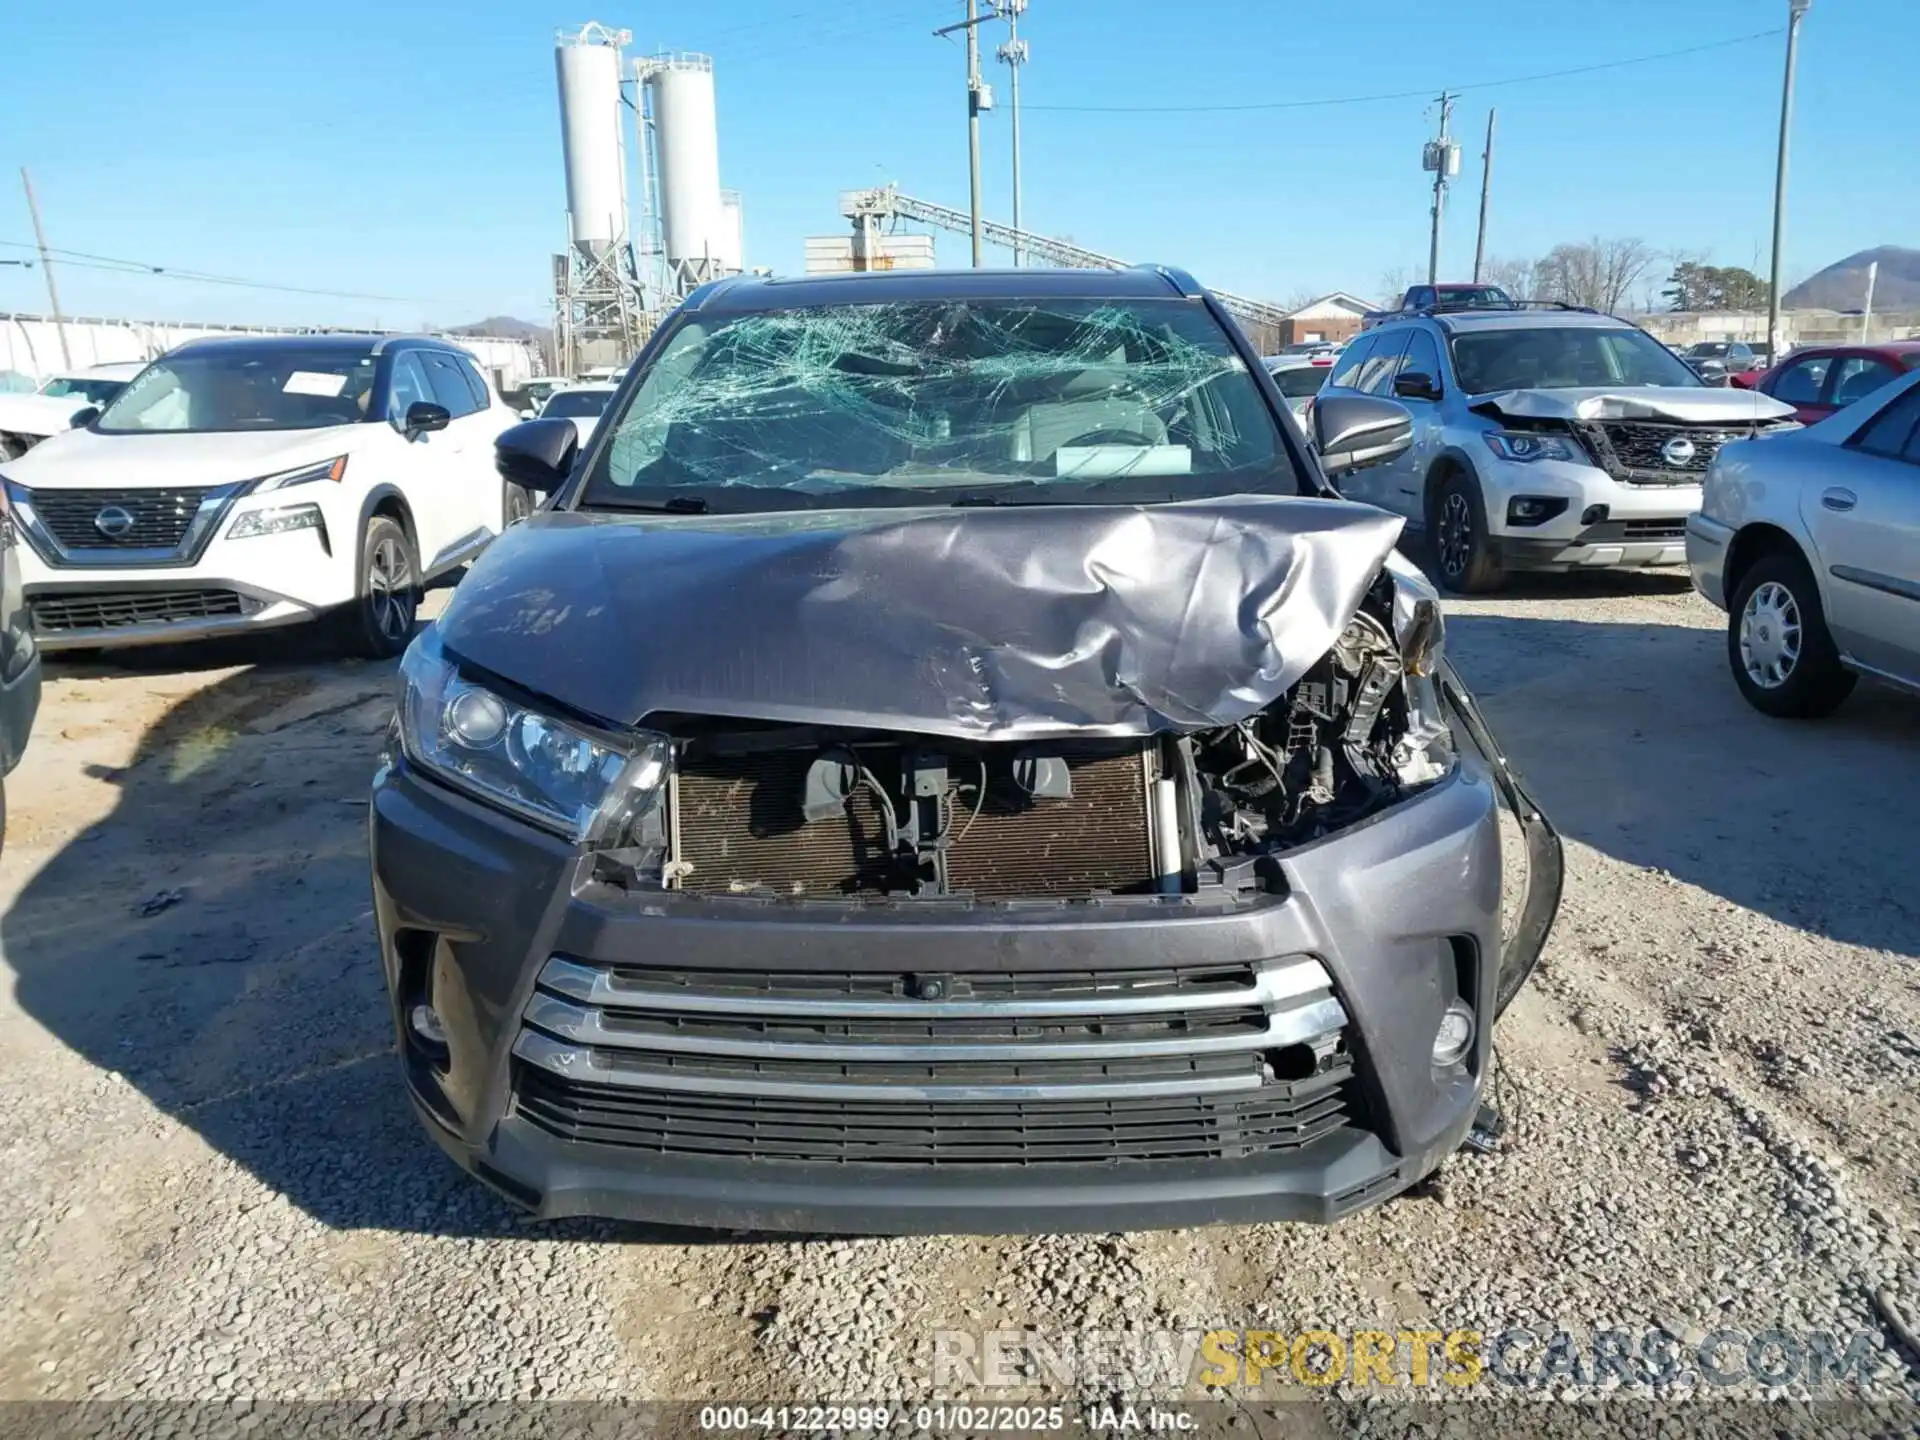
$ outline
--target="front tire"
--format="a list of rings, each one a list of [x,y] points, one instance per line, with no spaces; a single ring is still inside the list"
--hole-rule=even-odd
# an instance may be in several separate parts
[[[1843,666],[1826,624],[1821,599],[1813,575],[1800,557],[1777,553],[1764,556],[1743,574],[1730,606],[1727,636],[1729,663],[1741,695],[1759,712],[1779,718],[1818,718],[1833,712],[1852,692],[1857,677]]]
[[[417,616],[420,592],[420,567],[415,549],[405,529],[391,517],[378,514],[369,520],[362,534],[356,599],[346,616],[346,644],[353,653],[372,659],[390,659],[402,653],[410,642]]]
[[[1440,582],[1447,590],[1462,594],[1488,593],[1504,587],[1508,575],[1495,557],[1479,486],[1473,477],[1456,469],[1446,475],[1430,503],[1428,530]]]

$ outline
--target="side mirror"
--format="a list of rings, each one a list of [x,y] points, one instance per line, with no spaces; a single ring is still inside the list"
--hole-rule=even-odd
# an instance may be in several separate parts
[[[572,421],[564,418],[527,420],[502,432],[495,442],[496,468],[503,479],[540,494],[551,493],[563,484],[572,468],[578,447],[578,432]]]
[[[86,428],[99,418],[101,411],[100,407],[90,405],[75,411],[70,417],[69,423],[71,428],[76,429]]]
[[[1440,388],[1435,378],[1423,372],[1407,371],[1396,375],[1392,386],[1394,395],[1406,398],[1430,401],[1439,399],[1441,394]]]
[[[1391,461],[1406,452],[1412,444],[1412,415],[1399,403],[1366,395],[1318,395],[1313,414],[1315,439],[1323,472],[1331,477]]]
[[[531,408],[524,408],[519,411],[519,420],[526,421],[537,418],[537,411]]]
[[[450,422],[450,412],[443,406],[431,402],[417,401],[409,405],[404,418],[403,431],[407,439],[412,440],[418,435],[446,429]]]

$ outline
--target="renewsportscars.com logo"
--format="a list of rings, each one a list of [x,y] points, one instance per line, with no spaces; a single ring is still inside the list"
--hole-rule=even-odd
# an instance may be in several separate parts
[[[1533,1390],[1561,1384],[1617,1384],[1660,1391],[1804,1386],[1811,1390],[1874,1390],[1893,1383],[1902,1367],[1887,1355],[1885,1338],[1873,1331],[1848,1332],[1718,1329],[1690,1343],[1662,1328],[1584,1331],[1511,1328],[1489,1333],[1476,1330],[1334,1330],[1084,1331],[1059,1336],[1019,1330],[935,1331],[932,1381],[937,1394],[1099,1386],[1136,1394],[1176,1394],[1198,1386],[1229,1391],[1291,1386]]]

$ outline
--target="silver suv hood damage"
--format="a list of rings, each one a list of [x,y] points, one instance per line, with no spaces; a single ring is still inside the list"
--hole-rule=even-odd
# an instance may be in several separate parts
[[[1794,408],[1759,392],[1734,389],[1646,386],[1506,390],[1474,398],[1470,406],[1474,411],[1519,419],[1577,421],[1616,420],[1661,420],[1681,423],[1738,424],[1792,417]]]
[[[1373,508],[1333,500],[1238,496],[1150,506],[1014,506],[966,510],[850,510],[692,518],[549,511],[507,531],[462,583],[438,626],[449,654],[589,716],[625,726],[668,712],[912,731],[975,740],[1014,740],[1064,735],[1130,736],[1238,724],[1273,704],[1334,646],[1393,552],[1403,521]]]

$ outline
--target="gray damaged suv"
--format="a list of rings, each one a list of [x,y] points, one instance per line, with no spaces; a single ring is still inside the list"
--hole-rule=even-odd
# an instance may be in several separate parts
[[[407,1085],[426,1129],[462,1166],[530,1210],[711,1226],[869,1232],[1074,1230],[1275,1218],[1328,1220],[1403,1191],[1459,1146],[1482,1113],[1494,1019],[1533,967],[1559,902],[1560,848],[1445,663],[1436,593],[1394,551],[1400,520],[1335,496],[1322,472],[1389,458],[1409,439],[1404,409],[1366,396],[1321,405],[1316,462],[1261,362],[1210,296],[1177,271],[933,273],[722,283],[697,291],[654,336],[583,449],[570,420],[531,420],[500,438],[502,474],[550,498],[488,550],[405,658],[394,739],[372,789],[375,911]]]
[[[1413,413],[1414,443],[1397,458],[1340,480],[1341,493],[1399,514],[1426,530],[1442,584],[1465,594],[1499,589],[1510,571],[1685,565],[1687,517],[1699,509],[1704,474],[1722,444],[1796,428],[1792,408],[1757,392],[1711,387],[1655,339],[1625,321],[1587,311],[1513,306],[1507,309],[1445,312],[1395,320],[1364,332],[1341,354],[1321,395],[1393,395]]]

